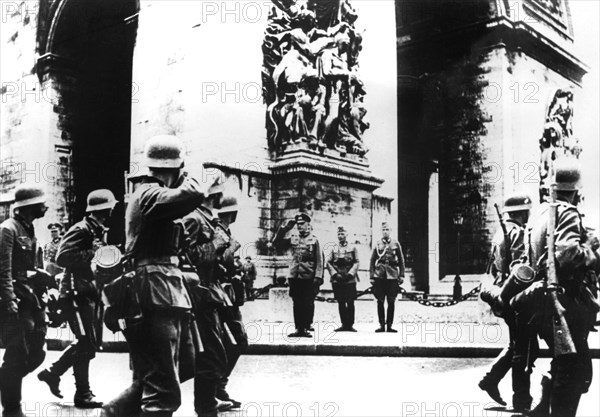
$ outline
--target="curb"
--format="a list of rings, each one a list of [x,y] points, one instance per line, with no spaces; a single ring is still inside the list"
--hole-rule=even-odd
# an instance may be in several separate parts
[[[416,345],[395,346],[324,344],[262,344],[258,343],[249,345],[246,355],[283,355],[328,356],[394,357],[426,357],[449,358],[495,358],[502,351],[503,347],[479,345],[456,345],[434,346]],[[123,341],[115,341],[113,342],[104,342],[102,351],[109,353],[128,353],[127,343]],[[72,342],[58,339],[47,339],[48,350],[63,350]],[[600,359],[600,347],[590,347],[590,353],[593,359]],[[541,348],[539,358],[552,358],[550,350],[546,348]]]

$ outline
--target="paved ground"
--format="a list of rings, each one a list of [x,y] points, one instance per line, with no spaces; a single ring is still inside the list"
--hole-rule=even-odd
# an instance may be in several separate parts
[[[222,413],[222,417],[321,416],[414,416],[443,417],[458,416],[465,417],[478,416],[499,417],[503,414],[483,409],[494,404],[476,385],[492,360],[467,358],[458,359],[365,357],[279,356],[242,356],[230,383],[230,392],[245,405],[237,412]],[[98,410],[76,410],[68,404],[74,392],[72,375],[65,375],[61,386],[67,402],[58,402],[34,376],[29,376],[24,383],[24,408],[29,416],[99,416]],[[111,398],[127,386],[130,377],[127,354],[102,353],[92,363],[92,379],[93,389],[100,399]],[[600,417],[599,383],[600,361],[594,360],[595,379],[589,393],[582,398],[578,417]],[[176,415],[180,417],[193,417],[193,393],[191,381],[183,384],[183,405]],[[540,372],[548,369],[549,359],[540,359],[532,379],[536,398]],[[505,397],[509,399],[510,383],[508,377],[500,386]],[[57,353],[50,351],[46,364],[57,358]]]

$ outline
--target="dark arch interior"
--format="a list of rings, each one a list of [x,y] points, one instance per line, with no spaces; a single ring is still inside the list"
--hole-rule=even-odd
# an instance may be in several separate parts
[[[72,182],[67,203],[73,221],[82,218],[85,212],[87,193],[98,188],[109,188],[121,203],[116,208],[111,220],[109,236],[109,242],[117,244],[124,241],[124,198],[125,188],[124,173],[129,170],[132,88],[132,60],[136,34],[138,5],[137,0],[69,0],[58,19],[50,52],[71,61],[72,77],[62,78],[65,110],[69,118],[69,133],[72,144]]]

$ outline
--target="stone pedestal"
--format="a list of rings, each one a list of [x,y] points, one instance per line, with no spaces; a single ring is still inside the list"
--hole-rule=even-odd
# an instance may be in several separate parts
[[[293,309],[292,300],[289,295],[289,287],[278,287],[269,289],[269,316],[268,320],[271,322],[284,322],[293,321]]]

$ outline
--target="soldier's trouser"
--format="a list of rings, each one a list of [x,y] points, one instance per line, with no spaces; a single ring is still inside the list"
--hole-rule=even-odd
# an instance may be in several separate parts
[[[252,295],[254,283],[255,282],[251,280],[248,280],[244,281],[246,296],[247,300],[250,300],[251,295]]]
[[[196,352],[196,371],[194,385],[194,405],[197,413],[203,413],[216,410],[217,403],[216,399],[217,387],[219,381],[227,375],[229,371],[228,362],[228,357],[224,343],[224,337],[222,325],[217,310],[206,308],[195,312],[200,335],[203,344],[204,352]]]
[[[384,326],[386,323],[389,327],[393,324],[395,311],[395,301],[399,292],[399,287],[397,279],[384,280],[382,279],[376,279],[373,288],[373,293],[377,300],[377,305],[378,317],[380,325]],[[386,321],[385,306],[385,302],[387,300],[387,319]]]
[[[248,338],[244,326],[241,313],[238,307],[229,307],[221,315],[224,325],[226,324],[231,332],[231,336],[225,335],[223,340],[227,355],[227,372],[219,381],[217,388],[217,398],[224,400],[230,399],[226,389],[229,378],[235,367],[242,353],[246,352],[248,345]],[[232,335],[235,343],[230,339]]]
[[[76,389],[78,393],[84,393],[90,390],[89,381],[89,366],[90,362],[96,355],[94,346],[86,336],[81,336],[76,343],[72,344],[64,351],[59,359],[50,366],[49,371],[54,374],[61,376],[72,366],[75,379]]]
[[[0,330],[5,349],[2,366],[0,368],[0,393],[2,406],[5,412],[17,411],[20,407],[22,379],[43,363],[46,353],[44,349],[46,330],[44,311],[32,311],[19,306],[19,316],[4,317],[0,318]]]
[[[342,284],[334,283],[332,286],[335,298],[336,298],[342,326],[348,328],[353,327],[354,323],[355,312],[354,301],[356,297],[356,284],[354,283],[349,284],[347,283]]]
[[[314,290],[314,285],[312,280],[298,279],[289,279],[290,291],[290,296],[293,301],[293,310],[295,326],[297,330],[307,330],[312,324],[314,313],[314,299],[315,295]]]
[[[170,417],[179,407],[181,403],[181,396],[179,374],[179,359],[181,333],[186,331],[185,326],[188,315],[187,311],[181,311],[168,309],[144,310],[142,322],[135,326],[129,328],[124,332],[129,346],[131,361],[135,380],[129,390],[130,394],[141,392],[141,416],[163,416]],[[128,408],[128,406],[121,403],[121,407]],[[135,398],[131,398],[127,401],[135,401]]]
[[[580,399],[582,394],[587,392],[592,378],[592,361],[589,353],[589,349],[583,349],[581,345],[575,345],[579,352],[574,355],[565,355],[552,359],[551,368],[552,381],[550,399],[550,417],[575,417]]]
[[[539,355],[539,344],[536,331],[527,323],[528,317],[519,318],[518,314],[515,318],[511,335],[513,341],[514,350],[512,362],[512,369],[513,407],[519,409],[531,408],[532,398],[530,392],[530,379],[534,364]]]

